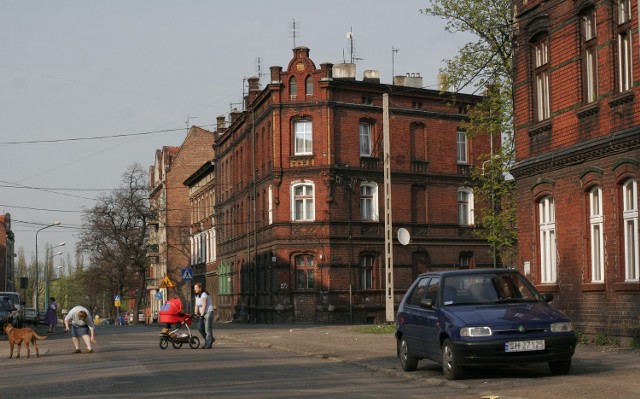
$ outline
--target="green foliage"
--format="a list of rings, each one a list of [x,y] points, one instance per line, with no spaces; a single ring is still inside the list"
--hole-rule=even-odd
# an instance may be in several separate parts
[[[480,228],[477,233],[490,244],[492,253],[496,254],[506,263],[514,263],[517,239],[516,220],[516,202],[513,182],[508,172],[515,159],[513,134],[512,65],[513,44],[512,39],[511,2],[506,0],[483,2],[468,0],[431,0],[426,8],[420,10],[423,14],[443,18],[446,22],[445,29],[452,33],[471,33],[477,39],[464,45],[455,57],[445,61],[445,67],[441,70],[446,74],[448,83],[457,92],[474,88],[473,93],[482,91],[485,97],[481,103],[468,110],[468,119],[461,125],[468,136],[489,135],[492,141],[502,143],[491,147],[490,153],[480,156],[472,172],[472,181],[468,183],[474,187],[475,203],[487,205],[478,208],[476,223]]]
[[[396,332],[396,326],[393,324],[385,324],[381,325],[375,325],[357,328],[355,331],[360,333],[375,334],[390,334]]]
[[[596,345],[605,346],[619,346],[620,343],[618,339],[610,337],[607,334],[603,333],[597,333],[595,337],[594,342]]]
[[[589,344],[589,337],[584,330],[576,330],[575,332],[577,339],[577,343],[580,344],[585,344],[585,345]]]

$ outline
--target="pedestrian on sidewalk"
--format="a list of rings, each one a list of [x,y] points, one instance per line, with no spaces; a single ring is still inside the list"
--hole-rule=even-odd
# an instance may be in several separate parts
[[[95,327],[89,311],[85,308],[78,305],[71,309],[64,320],[65,327],[65,331],[69,332],[69,325],[71,322],[72,332],[72,339],[75,349],[73,353],[81,353],[79,342],[81,336],[86,347],[86,353],[93,353],[92,344],[96,343],[95,336]]]
[[[194,289],[196,296],[196,301],[195,314],[201,316],[199,320],[198,329],[200,333],[205,341],[202,349],[211,349],[212,345],[215,340],[212,329],[213,325],[213,319],[214,313],[210,295],[208,294],[206,290],[203,290],[202,283],[196,282],[194,285]]]
[[[48,333],[55,333],[55,327],[58,321],[58,314],[57,316],[58,305],[54,297],[51,297],[49,306],[45,314],[45,320],[48,325]]]

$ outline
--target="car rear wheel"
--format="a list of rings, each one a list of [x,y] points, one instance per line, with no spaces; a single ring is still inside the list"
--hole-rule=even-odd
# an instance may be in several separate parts
[[[400,342],[400,346],[399,355],[402,368],[404,371],[409,372],[415,371],[417,369],[418,359],[412,355],[411,355],[406,339],[402,338]]]
[[[449,380],[455,380],[461,378],[463,374],[463,369],[458,363],[458,359],[454,349],[453,343],[450,339],[446,339],[443,344],[442,349],[442,369],[445,376]]]
[[[571,365],[571,359],[567,360],[554,362],[549,362],[549,367],[553,375],[564,375],[568,373],[570,369]]]

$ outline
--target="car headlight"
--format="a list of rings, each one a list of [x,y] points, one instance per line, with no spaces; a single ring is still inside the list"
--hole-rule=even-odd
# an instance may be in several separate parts
[[[552,323],[550,327],[551,332],[569,332],[573,331],[572,324],[571,322],[561,322],[557,323]]]
[[[490,336],[492,335],[492,331],[490,327],[465,327],[460,329],[460,335],[464,337],[485,337]]]

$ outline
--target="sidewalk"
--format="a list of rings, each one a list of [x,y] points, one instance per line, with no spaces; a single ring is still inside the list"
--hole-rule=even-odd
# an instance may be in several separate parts
[[[372,326],[348,325],[271,325],[228,323],[214,323],[214,335],[221,341],[234,341],[258,347],[269,348],[351,364],[398,378],[408,379],[434,386],[444,386],[461,389],[476,388],[479,382],[477,379],[450,381],[443,376],[440,365],[434,362],[420,361],[418,372],[408,373],[403,371],[396,355],[396,342],[393,334],[373,334],[357,332],[359,328]],[[572,370],[568,376],[571,383],[575,377],[585,385],[583,378],[589,376],[589,384],[603,388],[610,384],[621,384],[629,386],[636,386],[640,369],[640,350],[590,345],[578,345],[574,356]],[[500,378],[496,378],[488,384],[499,383]]]

